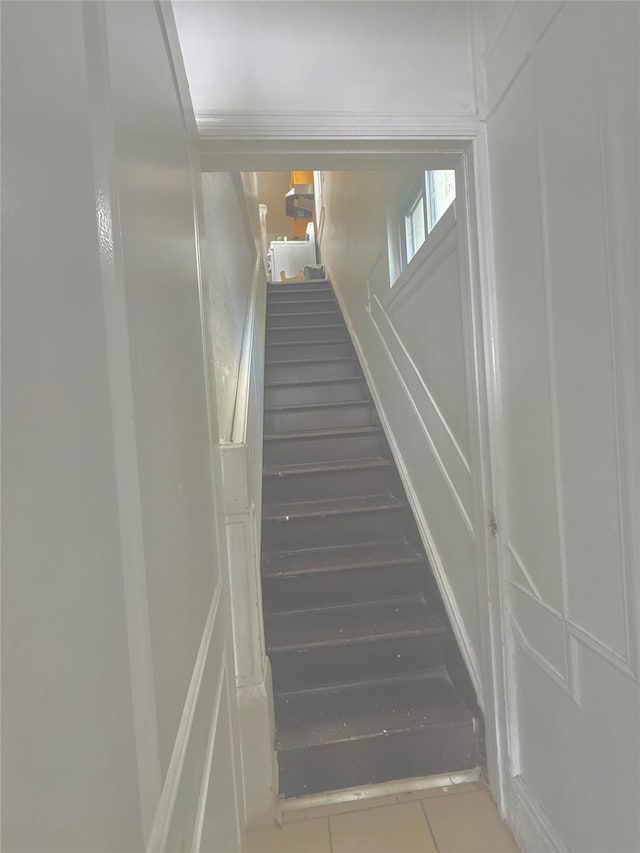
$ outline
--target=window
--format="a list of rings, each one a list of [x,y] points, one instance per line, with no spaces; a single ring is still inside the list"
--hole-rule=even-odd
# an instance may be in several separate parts
[[[405,208],[404,219],[405,245],[405,263],[408,264],[423,243],[426,235],[425,228],[425,210],[424,189],[421,185],[414,193],[408,208]]]
[[[424,172],[423,178],[413,189],[408,201],[402,209],[403,225],[403,265],[406,266],[412,259],[425,241],[426,237],[433,229],[456,198],[455,170],[433,170]]]
[[[427,232],[429,233],[453,202],[456,196],[455,175],[455,170],[439,170],[425,172],[425,180],[427,191]]]

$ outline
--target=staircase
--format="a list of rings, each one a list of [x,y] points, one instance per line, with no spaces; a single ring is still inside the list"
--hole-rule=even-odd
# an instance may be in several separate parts
[[[460,771],[477,767],[482,760],[480,715],[377,414],[329,281],[268,285],[265,392],[262,558],[262,581],[266,639],[273,675],[281,796],[289,797],[416,776]]]

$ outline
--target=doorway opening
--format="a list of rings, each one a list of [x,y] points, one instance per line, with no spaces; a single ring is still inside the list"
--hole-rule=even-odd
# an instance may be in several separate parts
[[[383,420],[390,449],[395,460],[458,645],[485,716],[488,775],[497,801],[502,802],[506,770],[506,700],[503,679],[503,620],[500,596],[489,596],[489,587],[500,590],[497,547],[487,523],[496,513],[489,423],[496,421],[489,407],[493,380],[487,367],[493,323],[491,293],[483,269],[478,223],[482,212],[474,166],[476,140],[340,143],[320,142],[203,140],[203,169],[253,170],[265,173],[305,168],[315,170],[314,236],[316,243],[316,264],[322,265],[334,284],[337,300]],[[430,172],[455,172],[456,200],[408,260],[402,244],[403,208],[408,180]],[[425,476],[427,457],[439,481],[440,504],[450,506],[435,522],[428,510],[433,480]],[[393,387],[406,402],[411,430],[405,434],[393,418],[398,409],[389,394]],[[466,550],[459,560],[448,550],[447,541],[460,541],[455,530],[466,530]],[[450,360],[441,332],[456,326],[457,357]],[[385,235],[367,240],[363,220],[373,216]],[[457,383],[447,383],[428,365],[457,370]],[[445,286],[452,267],[457,277],[457,290]],[[446,395],[456,385],[455,395]]]

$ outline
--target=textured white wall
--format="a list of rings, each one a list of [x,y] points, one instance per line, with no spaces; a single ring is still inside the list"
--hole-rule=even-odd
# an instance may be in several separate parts
[[[219,462],[215,456],[215,387],[206,392],[197,231],[201,201],[195,130],[169,7],[153,3],[5,3],[2,6],[3,195],[3,445],[2,688],[3,850],[92,850],[197,849],[230,850],[240,848],[235,683],[229,613]],[[208,784],[221,776],[224,791]]]
[[[639,850],[640,705],[638,655],[638,584],[640,573],[638,538],[638,201],[639,7],[637,3],[579,3],[479,3],[488,96],[488,133],[499,324],[499,357],[504,425],[507,517],[500,520],[508,571],[514,636],[513,711],[520,742],[519,776],[514,783],[515,830],[526,849],[535,849],[547,829],[554,844],[581,851]]]
[[[472,359],[464,318],[469,309],[468,283],[461,271],[461,236],[452,209],[437,225],[398,281],[391,288],[387,240],[387,212],[399,218],[399,207],[417,173],[397,172],[325,172],[323,193],[325,212],[322,252],[336,288],[344,304],[395,444],[409,480],[409,486],[436,560],[443,570],[444,589],[476,689],[482,690],[480,671],[481,643],[477,595],[477,562],[474,543],[478,526],[473,484],[474,460],[471,436],[474,430],[467,365]]]
[[[243,208],[245,201],[241,184],[228,173],[214,172],[202,174],[206,243],[208,304],[207,319],[213,341],[220,441],[226,442],[231,440],[235,404],[248,298],[255,264],[255,248],[252,235],[248,232]]]
[[[242,2],[181,2],[173,4],[196,114],[208,111],[227,110],[263,114],[301,110],[310,112],[441,113],[471,114],[476,108],[469,40],[469,30],[466,3],[362,2]]]

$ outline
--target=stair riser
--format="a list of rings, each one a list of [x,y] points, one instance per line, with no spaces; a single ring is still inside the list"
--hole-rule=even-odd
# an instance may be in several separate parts
[[[308,341],[348,341],[348,337],[346,329],[343,325],[320,325],[316,326],[306,326],[302,328],[290,327],[279,328],[275,327],[267,328],[266,335],[267,344],[274,343],[303,340]]]
[[[303,312],[314,313],[334,310],[337,305],[335,298],[317,295],[314,299],[304,296],[297,298],[292,297],[288,299],[283,298],[277,299],[270,298],[267,307],[268,316],[279,314],[299,313]]]
[[[381,639],[365,642],[299,651],[269,653],[272,668],[274,688],[276,692],[314,688],[337,684],[348,684],[407,674],[441,670],[444,664],[444,638],[442,633],[424,636],[396,639]]]
[[[324,325],[335,323],[342,323],[342,318],[340,313],[336,310],[327,312],[315,312],[291,314],[278,314],[271,312],[267,314],[266,328],[268,334],[270,329],[278,327],[302,327]]]
[[[319,573],[312,573],[291,577],[262,577],[263,603],[268,612],[282,612],[312,607],[355,604],[361,602],[382,600],[396,596],[420,595],[420,565],[378,566]]]
[[[264,431],[268,434],[274,434],[315,429],[376,425],[376,417],[373,404],[365,401],[358,405],[329,407],[317,409],[266,411],[264,418]]]
[[[332,286],[328,280],[317,279],[309,281],[294,283],[285,283],[277,282],[269,283],[267,287],[267,298],[270,303],[274,299],[282,298],[288,299],[307,296],[311,298],[319,298],[320,294],[333,294]]]
[[[471,722],[466,722],[424,731],[406,732],[347,742],[282,751],[278,755],[279,765],[280,796],[292,797],[349,787],[353,787],[418,776],[432,775],[475,768],[481,763]]]
[[[394,483],[393,470],[388,468],[363,469],[326,473],[313,473],[282,477],[272,476],[264,477],[263,494],[263,502],[270,503],[311,500],[336,497],[347,497],[355,495],[370,495],[391,492]]]
[[[363,379],[355,378],[343,381],[332,381],[310,384],[295,384],[265,388],[265,403],[266,407],[303,405],[326,402],[339,402],[353,400],[369,400],[369,395],[366,383]]]
[[[288,548],[309,547],[321,547],[329,545],[356,544],[367,541],[371,542],[400,537],[403,527],[407,520],[407,510],[401,509],[317,518],[293,519],[286,521],[264,521],[263,526],[263,546],[265,550],[283,550]]]
[[[264,448],[264,464],[308,462],[315,461],[349,459],[359,459],[374,456],[389,457],[387,445],[383,435],[357,435],[336,437],[297,439],[289,441],[266,441]]]
[[[321,361],[310,363],[301,363],[294,361],[290,364],[267,365],[265,372],[265,382],[284,381],[298,381],[318,379],[331,379],[356,378],[362,376],[359,364],[356,360],[347,360],[343,361]]]
[[[268,368],[271,362],[279,360],[293,360],[300,359],[346,357],[354,355],[352,344],[347,340],[343,341],[311,342],[307,342],[309,338],[305,337],[305,343],[287,344],[288,343],[268,345],[266,349],[266,363]]]

